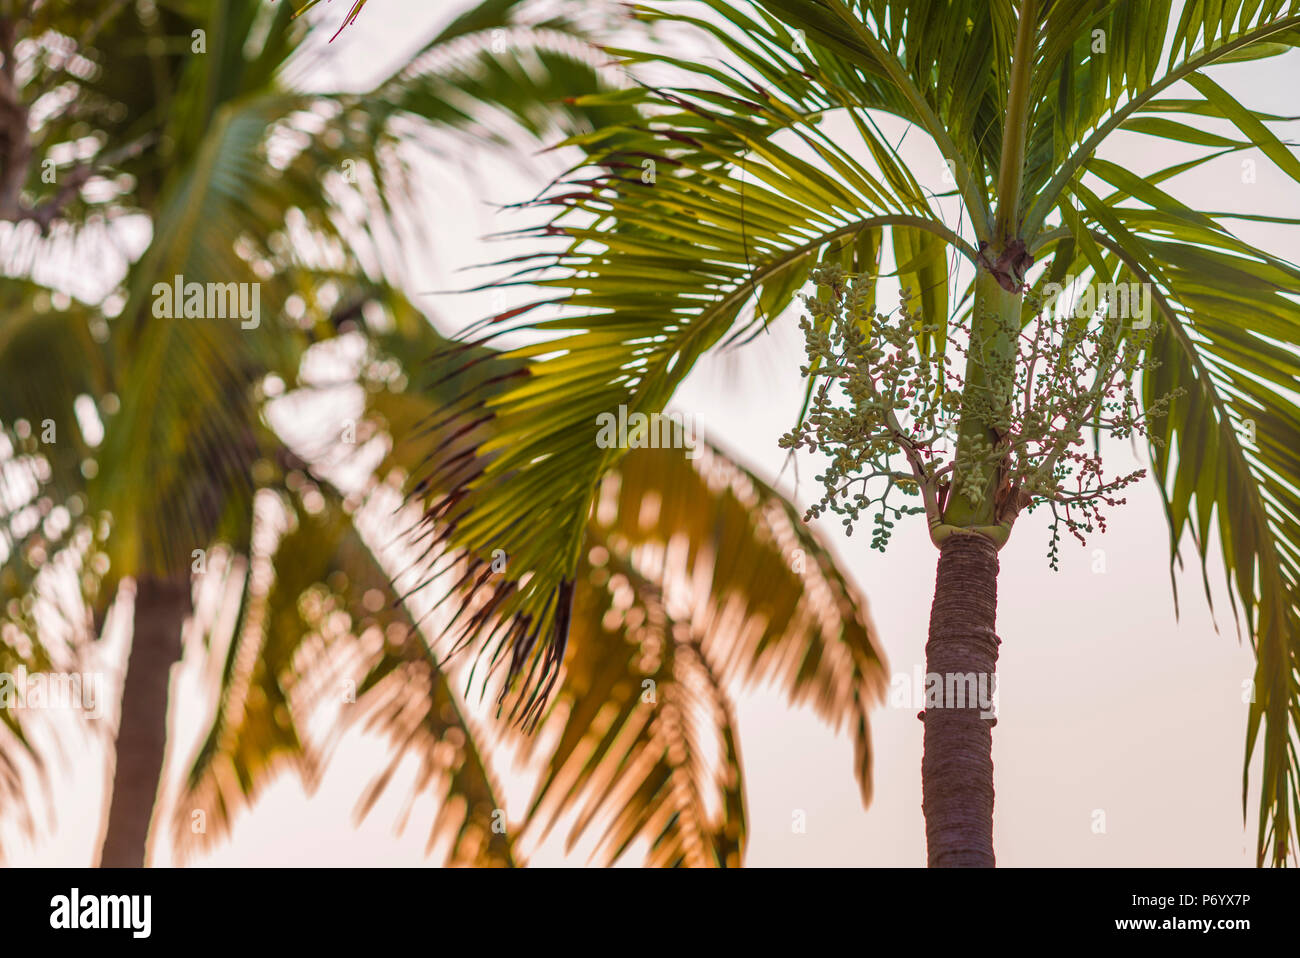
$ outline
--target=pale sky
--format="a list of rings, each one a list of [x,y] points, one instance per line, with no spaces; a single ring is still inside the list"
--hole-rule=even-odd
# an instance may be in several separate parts
[[[1186,571],[1179,577],[1182,617],[1175,621],[1168,562],[1168,527],[1149,479],[1129,494],[1129,504],[1109,511],[1110,530],[1081,547],[1066,538],[1059,573],[1046,565],[1048,534],[1041,513],[1022,518],[1002,555],[999,588],[999,723],[994,731],[995,845],[999,865],[1253,865],[1256,795],[1252,788],[1250,823],[1242,828],[1241,771],[1246,715],[1242,684],[1253,675],[1253,657],[1236,633],[1214,544],[1209,572],[1218,614],[1218,633],[1206,605],[1192,544],[1185,542]],[[881,708],[872,715],[877,789],[870,809],[860,807],[848,737],[832,734],[810,711],[788,708],[778,693],[760,688],[737,694],[750,823],[746,864],[753,866],[924,865],[925,847],[920,802],[921,727],[914,704]],[[345,745],[312,798],[285,776],[237,824],[231,839],[193,865],[436,865],[422,853],[434,804],[422,799],[402,835],[391,830],[405,796],[396,786],[359,828],[351,815],[362,786],[387,760],[381,745],[356,736]],[[800,339],[789,314],[770,333],[742,352],[702,362],[676,396],[672,408],[695,416],[704,432],[768,479],[779,474],[784,458],[776,439],[792,426],[802,397]],[[406,250],[411,292],[449,289],[464,283],[455,270],[510,254],[510,247],[480,242],[482,234],[518,225],[489,206],[531,195],[563,166],[558,158],[522,154],[422,166],[423,208],[434,248]],[[886,556],[869,550],[867,538],[845,539],[834,520],[820,526],[869,600],[893,676],[921,667],[937,555],[917,518],[900,526]],[[58,786],[59,821],[33,842],[5,835],[10,864],[81,865],[91,860],[102,823],[103,749],[74,746]],[[1300,217],[1300,189],[1255,151],[1217,160],[1174,182],[1176,194],[1193,205]],[[468,5],[374,0],[328,52],[343,76],[359,76],[375,64],[375,50],[397,53]],[[1300,53],[1219,70],[1214,77],[1249,106],[1266,112],[1294,113]],[[188,751],[198,732],[196,701],[200,697],[197,665],[189,661],[173,682],[174,739]],[[1177,160],[1153,139],[1130,134],[1115,140],[1102,155],[1140,173]],[[484,297],[427,296],[420,299],[445,333],[478,318],[490,305]],[[1283,227],[1242,223],[1238,234],[1292,261],[1300,261],[1300,238]],[[938,152],[914,132],[902,150],[923,185],[943,190]],[[532,864],[583,864],[583,851],[566,857],[558,834],[529,858]],[[1122,443],[1104,449],[1108,473],[1147,466]],[[527,777],[499,767],[511,808],[527,801]],[[816,493],[811,463],[802,464],[798,501],[804,506]],[[1257,182],[1242,183],[1241,160],[1257,159]],[[120,663],[123,642],[105,648],[107,663]],[[795,811],[807,813],[806,834],[791,830]],[[155,849],[155,865],[172,861],[165,841]],[[1277,132],[1300,139],[1300,123]]]

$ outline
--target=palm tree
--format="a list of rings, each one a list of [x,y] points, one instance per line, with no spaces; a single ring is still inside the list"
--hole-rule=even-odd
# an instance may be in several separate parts
[[[331,703],[321,683],[356,676],[360,698],[348,718],[369,717],[397,737],[395,761],[414,748],[425,756],[425,786],[445,771],[444,810],[466,806],[451,853],[454,860],[516,862],[512,844],[491,827],[499,803],[479,732],[463,717],[445,671],[355,522],[357,506],[266,424],[266,407],[286,384],[296,385],[311,343],[347,332],[408,370],[400,389],[393,375],[366,394],[372,431],[431,420],[463,375],[416,376],[426,356],[446,345],[383,277],[368,277],[352,251],[384,241],[389,209],[361,224],[341,214],[339,173],[351,170],[378,205],[405,194],[382,177],[392,168],[393,118],[413,116],[481,142],[503,135],[481,122],[488,107],[533,136],[589,130],[613,121],[619,108],[563,104],[561,94],[604,89],[571,20],[527,18],[527,4],[487,4],[458,18],[385,82],[363,96],[307,94],[284,85],[307,31],[289,22],[289,7],[228,3],[199,18],[184,4],[151,12],[113,4],[92,20],[39,3],[3,18],[6,66],[25,35],[37,42],[9,89],[12,104],[30,113],[67,64],[66,37],[82,59],[72,97],[31,134],[6,140],[8,251],[94,248],[130,215],[147,217],[153,238],[117,288],[86,303],[33,281],[7,283],[1,355],[7,383],[0,411],[15,448],[4,469],[33,482],[29,497],[8,511],[3,572],[8,624],[0,664],[45,668],[84,635],[96,636],[124,578],[135,578],[134,619],[102,865],[143,865],[166,755],[168,678],[188,619],[215,660],[218,692],[210,728],[188,768],[173,826],[184,850],[224,834],[234,813],[286,765],[313,783],[330,748],[303,732],[317,708]],[[655,860],[736,863],[744,842],[743,782],[723,677],[783,677],[793,699],[814,698],[825,717],[855,725],[861,786],[870,787],[866,709],[880,690],[882,669],[861,599],[780,495],[714,448],[696,470],[682,459],[647,454],[637,475],[668,505],[647,524],[636,494],[592,530],[589,553],[573,629],[629,652],[620,662],[576,659],[556,698],[581,714],[615,704],[627,738],[601,741],[562,803],[630,782],[639,791],[610,854],[615,858],[633,834],[651,835]],[[178,322],[155,314],[154,280],[179,275],[187,282],[258,283],[268,315],[253,329],[199,316]],[[666,602],[681,570],[654,553],[681,535],[715,562],[713,584],[686,610]],[[62,187],[41,201],[41,158],[83,133],[88,122],[98,130],[98,151],[58,174]],[[725,608],[753,656],[712,664],[701,621]],[[577,719],[552,756],[540,800],[587,730]],[[226,635],[194,609],[195,598],[238,603]],[[712,779],[699,752],[711,732],[724,743],[725,766]],[[659,760],[630,778],[622,763],[628,747]],[[486,434],[458,423],[431,432],[462,443]],[[394,449],[379,471],[415,469],[414,453]],[[30,510],[73,517],[57,525],[14,521]],[[663,704],[650,722],[640,699],[647,679]],[[532,31],[497,51],[495,33],[520,24]],[[79,600],[58,595],[69,568],[85,590]],[[93,204],[82,187],[112,181],[111,199]],[[23,781],[2,751],[6,790],[19,794]],[[58,441],[45,442],[31,424],[57,424]],[[485,353],[476,368],[500,376],[503,365]],[[24,728],[5,710],[8,733],[21,745]],[[51,642],[50,619],[60,618],[66,643]],[[341,632],[326,611],[341,611],[350,625]],[[385,635],[378,654],[359,637]],[[717,788],[724,818],[704,799]],[[794,567],[784,553],[791,543],[802,551]],[[452,92],[482,105],[467,113]],[[454,768],[440,744],[455,741]],[[837,662],[795,670],[789,662]],[[155,86],[122,81],[146,74]]]
[[[698,457],[689,460],[680,449],[638,449],[605,477],[585,537],[574,586],[569,622],[572,644],[550,708],[538,729],[513,725],[488,729],[544,763],[540,781],[514,835],[551,826],[566,810],[584,804],[567,842],[575,844],[593,822],[611,816],[597,848],[610,863],[637,837],[649,842],[648,864],[737,865],[742,859],[746,823],[744,779],[729,689],[736,683],[774,682],[795,703],[809,703],[832,726],[849,725],[855,744],[855,773],[865,803],[871,796],[871,758],[868,711],[883,693],[884,665],[862,599],[821,540],[801,523],[793,503],[717,447],[701,439]],[[409,476],[427,502],[490,460],[495,421],[458,409],[456,400],[474,380],[479,395],[497,394],[530,370],[527,364],[478,348],[472,358],[426,330],[422,337],[387,337],[380,346],[412,376],[405,390],[369,393],[370,408],[396,440],[377,473]],[[413,744],[426,759],[420,783],[427,782],[449,692],[422,698],[418,681],[391,682],[390,670],[410,668],[413,654],[424,670],[432,647],[408,644],[386,652],[364,685],[391,684],[374,719],[400,743],[381,787]],[[410,551],[430,553],[429,572],[410,568],[405,580],[425,584],[443,577],[456,580],[456,587],[437,590],[445,610],[436,647],[445,658],[462,616],[487,617],[492,607],[456,607],[454,597],[508,580],[515,556],[492,556],[487,563],[454,561],[418,533]],[[428,365],[424,359],[456,350],[462,362]],[[456,741],[475,741],[473,726],[457,730]],[[538,741],[556,743],[543,753]]]
[[[527,575],[482,585],[493,614],[464,621],[465,641],[506,642],[519,715],[536,715],[569,641],[573,584],[583,573],[593,502],[625,450],[592,446],[601,412],[658,413],[705,352],[745,340],[780,315],[811,278],[820,290],[809,302],[809,402],[823,424],[864,409],[902,464],[883,476],[920,494],[939,556],[927,648],[927,672],[944,676],[995,676],[998,553],[1025,508],[1060,509],[1070,531],[1088,531],[1060,477],[1068,459],[1092,477],[1095,465],[1068,443],[1090,425],[1122,435],[1146,429],[1174,552],[1188,529],[1203,563],[1216,528],[1230,585],[1258,657],[1245,760],[1260,754],[1258,861],[1282,864],[1295,848],[1300,630],[1299,412],[1291,396],[1300,331],[1300,268],[1233,235],[1233,218],[1296,226],[1294,218],[1201,211],[1166,190],[1166,182],[1217,157],[1251,149],[1299,181],[1300,161],[1268,126],[1285,118],[1250,110],[1225,91],[1208,68],[1288,53],[1300,44],[1300,6],[1293,2],[1187,3],[1176,16],[1169,2],[702,0],[689,6],[648,3],[638,15],[665,29],[687,25],[720,56],[670,55],[668,46],[609,50],[634,72],[645,62],[677,71],[678,82],[580,98],[582,105],[634,104],[640,116],[583,137],[585,161],[532,206],[550,210],[533,256],[511,261],[505,283],[540,286],[547,319],[530,322],[518,308],[485,324],[483,340],[522,328],[547,335],[505,355],[535,359],[528,376],[489,398],[468,386],[461,403],[492,418],[495,431],[479,450],[493,457],[428,506],[426,519],[441,546],[480,564],[499,548]],[[930,865],[993,865],[991,723],[944,691],[924,712],[923,798]],[[872,292],[888,242],[903,285],[915,291],[887,345],[910,363],[957,367],[932,398],[956,411],[956,449],[942,469],[926,444],[880,409],[881,383],[837,351],[886,329]],[[1068,393],[1072,420],[1035,452],[1020,429],[1056,422],[1038,406],[1012,404],[1041,381],[1025,350],[1036,329],[1056,329],[1070,349],[1086,341],[1101,350],[1106,380]],[[1149,330],[1108,317],[1073,326],[1043,302],[1074,277],[1085,287],[1134,282],[1151,292],[1156,316]],[[963,219],[951,226],[880,129],[885,114],[932,140],[947,164]],[[1206,153],[1141,178],[1097,156],[1115,131],[1138,131],[1158,143],[1209,147]],[[827,374],[851,376],[861,407],[823,403],[814,384]],[[831,498],[833,507],[879,510],[886,541],[894,507]],[[844,479],[862,478],[865,443],[840,461]],[[1209,134],[1187,120],[1225,121],[1238,135]],[[976,275],[958,296],[951,255]],[[1113,498],[1114,482],[1103,480],[1089,494]],[[893,397],[909,407],[916,392]]]

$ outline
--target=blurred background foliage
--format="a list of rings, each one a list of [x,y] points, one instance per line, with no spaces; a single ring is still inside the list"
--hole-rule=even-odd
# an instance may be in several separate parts
[[[744,858],[744,778],[729,696],[741,681],[773,680],[832,722],[853,727],[862,794],[871,789],[867,710],[883,689],[882,666],[863,599],[787,500],[716,446],[690,462],[677,450],[639,450],[610,475],[587,534],[573,596],[572,637],[557,689],[533,736],[504,720],[479,725],[468,717],[472,655],[451,658],[460,615],[487,616],[483,588],[494,574],[425,540],[400,537],[456,478],[480,467],[493,422],[455,403],[470,376],[503,383],[530,370],[483,348],[469,366],[406,297],[395,250],[423,236],[412,216],[411,151],[531,150],[634,116],[617,99],[584,104],[574,96],[610,92],[588,5],[490,0],[455,18],[382,81],[363,91],[319,91],[310,82],[315,35],[335,36],[338,19],[322,8],[299,18],[284,0],[47,2],[0,1],[0,268],[4,272],[0,352],[0,670],[70,668],[86,661],[114,602],[132,608],[137,638],[169,584],[185,583],[187,637],[201,646],[213,694],[206,732],[192,754],[170,741],[166,760],[183,769],[181,793],[169,807],[153,808],[160,778],[126,781],[118,760],[103,864],[144,864],[147,832],[169,824],[182,856],[218,839],[274,776],[287,771],[314,786],[343,731],[360,722],[389,736],[394,765],[359,798],[366,813],[406,756],[420,759],[416,788],[440,799],[434,838],[447,834],[451,863],[521,864],[517,835],[550,827],[567,808],[583,808],[571,838],[601,822],[605,861],[643,839],[650,864],[737,865]],[[156,317],[152,286],[178,276],[186,282],[260,284],[261,320]],[[30,830],[30,803],[56,802],[20,716],[0,709],[0,791],[7,816]],[[492,747],[511,740],[542,768],[534,801],[503,830]],[[162,764],[166,708],[124,696],[116,746]],[[132,643],[127,677],[166,676],[181,650]],[[275,426],[275,407],[315,411],[319,428],[311,434]],[[338,396],[349,388],[365,397],[361,414],[344,416]],[[438,582],[410,596],[395,582]],[[478,658],[482,690],[494,661]],[[192,829],[192,810],[205,812],[206,830]]]

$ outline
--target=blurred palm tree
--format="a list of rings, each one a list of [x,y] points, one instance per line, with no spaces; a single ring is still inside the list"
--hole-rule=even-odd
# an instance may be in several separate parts
[[[311,30],[287,5],[237,0],[202,10],[189,2],[60,4],[7,1],[0,8],[0,157],[6,311],[0,335],[1,416],[8,442],[3,557],[4,614],[0,666],[49,667],[99,631],[124,579],[134,580],[132,632],[101,865],[143,865],[167,749],[167,689],[187,619],[219,656],[212,617],[195,616],[194,595],[234,603],[211,728],[189,766],[176,814],[176,837],[221,835],[233,812],[286,764],[314,783],[329,750],[304,731],[316,709],[340,696],[322,675],[360,677],[359,701],[340,717],[369,717],[425,759],[421,785],[443,781],[446,812],[460,811],[452,859],[513,861],[488,763],[439,662],[356,523],[358,505],[383,487],[376,479],[350,499],[267,423],[267,402],[304,384],[301,369],[314,344],[348,335],[401,360],[369,391],[363,433],[435,418],[442,394],[464,371],[419,380],[418,362],[444,346],[385,274],[412,193],[400,144],[403,120],[505,145],[514,142],[485,112],[533,135],[586,132],[612,122],[625,107],[564,103],[565,95],[604,90],[578,18],[495,0],[458,17],[387,80],[362,94],[307,92]],[[650,836],[655,861],[737,863],[744,836],[740,765],[721,675],[785,675],[792,698],[815,698],[824,716],[855,722],[862,787],[870,781],[865,711],[880,685],[880,665],[862,602],[820,544],[793,523],[790,503],[715,450],[690,469],[682,458],[648,455],[603,523],[593,523],[573,620],[578,646],[550,720],[565,727],[537,800],[592,796],[593,812],[616,784],[634,789],[610,837],[615,855],[636,835]],[[263,312],[255,325],[232,318],[159,316],[155,283],[256,284]],[[713,579],[693,609],[673,604],[681,572],[661,553],[683,535]],[[456,447],[450,477],[473,460],[486,428],[458,419],[425,430]],[[50,265],[63,261],[110,290],[76,297]],[[706,625],[724,611],[733,642],[727,661],[708,645]],[[3,748],[0,787],[21,800],[24,780]],[[587,743],[591,715],[613,708],[609,738]],[[398,443],[375,475],[416,467]],[[11,744],[25,744],[23,725],[4,709]],[[552,785],[569,761],[579,762],[576,781]],[[653,488],[663,506],[649,520],[642,502]],[[702,756],[711,735],[721,743],[716,763]],[[796,574],[783,548],[802,549]],[[476,370],[498,368],[486,352]]]
[[[867,711],[883,696],[884,666],[864,601],[823,542],[803,524],[793,503],[717,447],[702,439],[694,460],[672,448],[637,449],[601,482],[575,579],[569,622],[570,647],[551,706],[535,731],[518,722],[491,730],[543,766],[540,781],[515,833],[550,828],[569,810],[577,813],[566,841],[571,848],[595,821],[605,824],[594,850],[612,863],[636,840],[645,841],[650,865],[731,866],[742,862],[746,822],[744,780],[730,690],[737,683],[773,681],[795,703],[809,703],[833,726],[849,725],[855,745],[855,771],[865,803],[870,798],[872,765]],[[395,438],[376,474],[408,480],[392,483],[434,498],[491,461],[495,421],[459,409],[456,400],[474,382],[481,395],[496,393],[529,374],[529,363],[481,348],[468,353],[420,325],[420,334],[376,338],[378,350],[413,374],[405,389],[367,391],[369,416]],[[429,648],[402,643],[384,648],[364,686],[382,692],[366,715],[399,743],[390,768],[368,793],[364,807],[372,805],[413,745],[425,756],[417,787],[433,780],[435,744],[446,739],[453,697],[428,670]],[[430,614],[443,607],[436,634],[457,635],[464,619],[488,620],[492,605],[460,604],[454,598],[512,578],[514,558],[500,553],[484,564],[444,554],[418,531],[409,551],[430,556],[409,569],[406,579],[424,586],[446,580]],[[459,714],[454,741],[474,744],[481,736]],[[494,648],[481,687],[504,662],[502,642]],[[456,351],[460,361],[429,364],[426,357]],[[485,825],[504,805],[481,805]],[[430,683],[439,691],[430,698],[419,690]],[[491,765],[476,755],[471,768]]]
[[[922,315],[911,347],[943,366],[966,340],[947,335],[950,320],[970,335],[963,403],[1005,410],[1016,377],[986,370],[1015,369],[1015,342],[1050,283],[1135,283],[1152,291],[1157,329],[1143,349],[1140,406],[1152,416],[1150,455],[1170,524],[1173,561],[1189,528],[1203,565],[1216,530],[1232,593],[1258,657],[1247,726],[1246,765],[1260,758],[1258,861],[1282,864],[1296,849],[1300,649],[1300,411],[1294,402],[1300,267],[1233,234],[1233,219],[1296,226],[1297,219],[1264,211],[1201,210],[1165,191],[1165,181],[1224,156],[1252,150],[1300,183],[1300,159],[1269,125],[1290,119],[1249,109],[1210,76],[1214,67],[1293,53],[1300,44],[1300,5],[1293,1],[1213,3],[1013,0],[701,0],[640,5],[637,16],[675,32],[676,43],[610,50],[633,70],[653,65],[657,84],[579,99],[584,105],[636,104],[641,116],[586,135],[584,161],[532,205],[553,215],[533,232],[536,254],[511,261],[509,282],[542,288],[534,306],[563,307],[533,324],[519,307],[482,326],[486,337],[539,329],[545,340],[506,355],[537,358],[526,376],[487,400],[468,388],[462,402],[491,412],[491,460],[427,506],[442,547],[480,563],[502,549],[528,576],[483,585],[494,616],[465,622],[464,641],[507,639],[514,685],[526,713],[555,675],[570,631],[567,600],[583,571],[594,500],[624,451],[592,449],[594,417],[622,406],[643,416],[660,412],[703,354],[750,338],[783,313],[819,265],[834,264],[875,284],[886,244]],[[973,413],[958,422],[956,474],[948,478],[902,437],[904,480],[923,494],[939,561],[927,672],[993,675],[997,554],[1022,508],[1070,500],[1007,482],[1015,438],[989,413]],[[976,707],[925,711],[924,803],[931,864],[993,864],[991,726]],[[886,116],[937,147],[961,213],[946,222],[941,199],[923,187],[878,124]],[[1143,178],[1099,157],[1097,151],[1123,130],[1188,150],[1188,158]],[[1117,343],[1134,335],[1112,315],[1099,329]],[[951,257],[975,276],[962,290]],[[828,333],[824,311],[812,332]]]

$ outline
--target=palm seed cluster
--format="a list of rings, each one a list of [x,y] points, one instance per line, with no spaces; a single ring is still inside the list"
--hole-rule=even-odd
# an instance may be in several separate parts
[[[808,362],[800,371],[815,382],[806,417],[779,442],[783,449],[806,448],[830,457],[826,470],[816,477],[825,490],[804,516],[809,521],[829,511],[841,516],[848,535],[865,512],[872,515],[872,548],[885,551],[896,519],[925,512],[932,530],[940,528],[950,493],[963,496],[976,507],[994,490],[994,519],[1008,528],[1021,508],[1048,507],[1053,515],[1049,560],[1056,569],[1062,525],[1083,543],[1085,534],[1106,529],[1101,507],[1125,502],[1115,494],[1143,476],[1143,470],[1108,479],[1102,471],[1100,436],[1145,435],[1149,418],[1165,414],[1174,392],[1142,406],[1134,379],[1156,362],[1142,357],[1156,327],[1142,329],[1115,317],[1104,302],[1093,315],[1079,317],[1026,291],[1020,322],[969,313],[967,319],[982,331],[980,354],[972,359],[970,329],[962,318],[938,323],[912,307],[911,289],[902,289],[897,309],[885,314],[875,307],[876,277],[825,264],[810,273],[817,292],[801,297],[808,314],[801,321]],[[920,506],[898,503],[895,493],[923,499]],[[953,371],[955,354],[972,379]],[[990,345],[1000,340],[1016,346],[1000,351]]]

